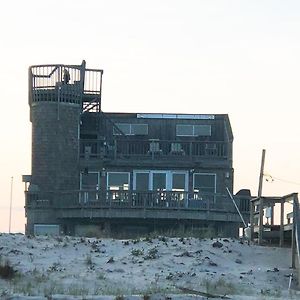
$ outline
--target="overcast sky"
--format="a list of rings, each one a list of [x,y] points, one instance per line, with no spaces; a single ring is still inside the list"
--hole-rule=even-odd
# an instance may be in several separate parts
[[[44,1],[4,1],[0,8],[1,66],[0,80],[1,90],[1,135],[0,178],[1,182],[0,197],[0,231],[8,231],[8,223],[11,177],[14,177],[13,192],[12,231],[24,231],[24,187],[21,181],[21,174],[30,174],[31,154],[31,127],[29,116],[27,81],[28,67],[34,64],[81,64],[82,59],[86,59],[87,67],[104,69],[102,109],[106,111],[131,112],[153,112],[207,114],[228,113],[235,138],[234,143],[235,192],[242,188],[250,188],[253,194],[257,194],[259,172],[262,148],[266,148],[266,159],[265,172],[277,179],[272,183],[264,182],[263,195],[281,195],[298,191],[300,186],[300,134],[299,117],[300,81],[300,1],[277,0],[221,1],[215,0],[175,1],[152,0],[88,1]]]

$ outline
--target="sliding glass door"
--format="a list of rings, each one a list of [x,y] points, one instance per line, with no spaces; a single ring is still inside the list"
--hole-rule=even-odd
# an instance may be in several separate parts
[[[184,201],[187,197],[186,196],[188,189],[188,171],[155,170],[137,170],[133,172],[133,190],[136,191],[136,197],[139,202],[146,201],[148,205],[161,206],[184,206]]]
[[[147,170],[139,171],[133,171],[133,190],[140,191],[174,191],[183,192],[188,190],[188,171],[181,171],[159,170]]]

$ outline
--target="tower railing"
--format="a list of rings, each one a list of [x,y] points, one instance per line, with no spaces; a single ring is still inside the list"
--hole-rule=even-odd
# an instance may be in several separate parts
[[[31,86],[29,88],[31,91],[31,97],[29,98],[30,104],[33,102],[47,101],[52,102],[58,102],[81,103],[83,80],[81,73],[81,69],[79,67],[60,65],[41,65],[39,66],[34,66],[30,67],[29,74],[29,82]]]
[[[81,104],[83,113],[85,111],[100,111],[101,107],[101,100],[102,80],[103,70],[95,69],[87,69],[85,66],[85,61],[80,65],[64,65],[60,64],[50,65],[37,65],[29,67],[29,103],[30,105],[35,102],[47,101],[48,102],[59,102]]]

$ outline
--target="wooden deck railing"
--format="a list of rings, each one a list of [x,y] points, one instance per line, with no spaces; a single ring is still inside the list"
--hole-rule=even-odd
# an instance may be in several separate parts
[[[228,143],[224,142],[200,141],[194,141],[148,140],[115,139],[111,141],[95,140],[80,140],[80,156],[83,158],[106,158],[104,157],[113,158],[131,158],[135,159],[142,158],[156,159],[160,158],[169,157],[178,158],[183,157],[194,158],[192,157],[215,158],[226,159],[228,156]]]
[[[33,193],[26,192],[26,207],[29,208],[47,207],[58,208],[82,208],[86,207],[101,208],[128,208],[137,209],[141,208],[162,209],[213,210],[217,210],[235,212],[235,208],[232,202],[227,196],[219,194],[204,194],[184,192],[166,191],[106,191],[84,190],[78,191],[46,192]],[[240,203],[239,198],[236,198],[237,205],[241,207]]]

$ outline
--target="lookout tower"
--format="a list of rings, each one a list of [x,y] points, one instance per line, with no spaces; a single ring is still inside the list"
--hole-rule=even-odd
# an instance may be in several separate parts
[[[32,166],[29,190],[41,193],[45,192],[49,201],[49,191],[54,197],[55,191],[70,190],[79,190],[79,136],[81,115],[85,112],[100,112],[101,108],[101,91],[103,70],[87,69],[85,61],[80,65],[63,65],[59,64],[51,65],[37,65],[29,67],[29,94],[30,120],[32,124]]]

